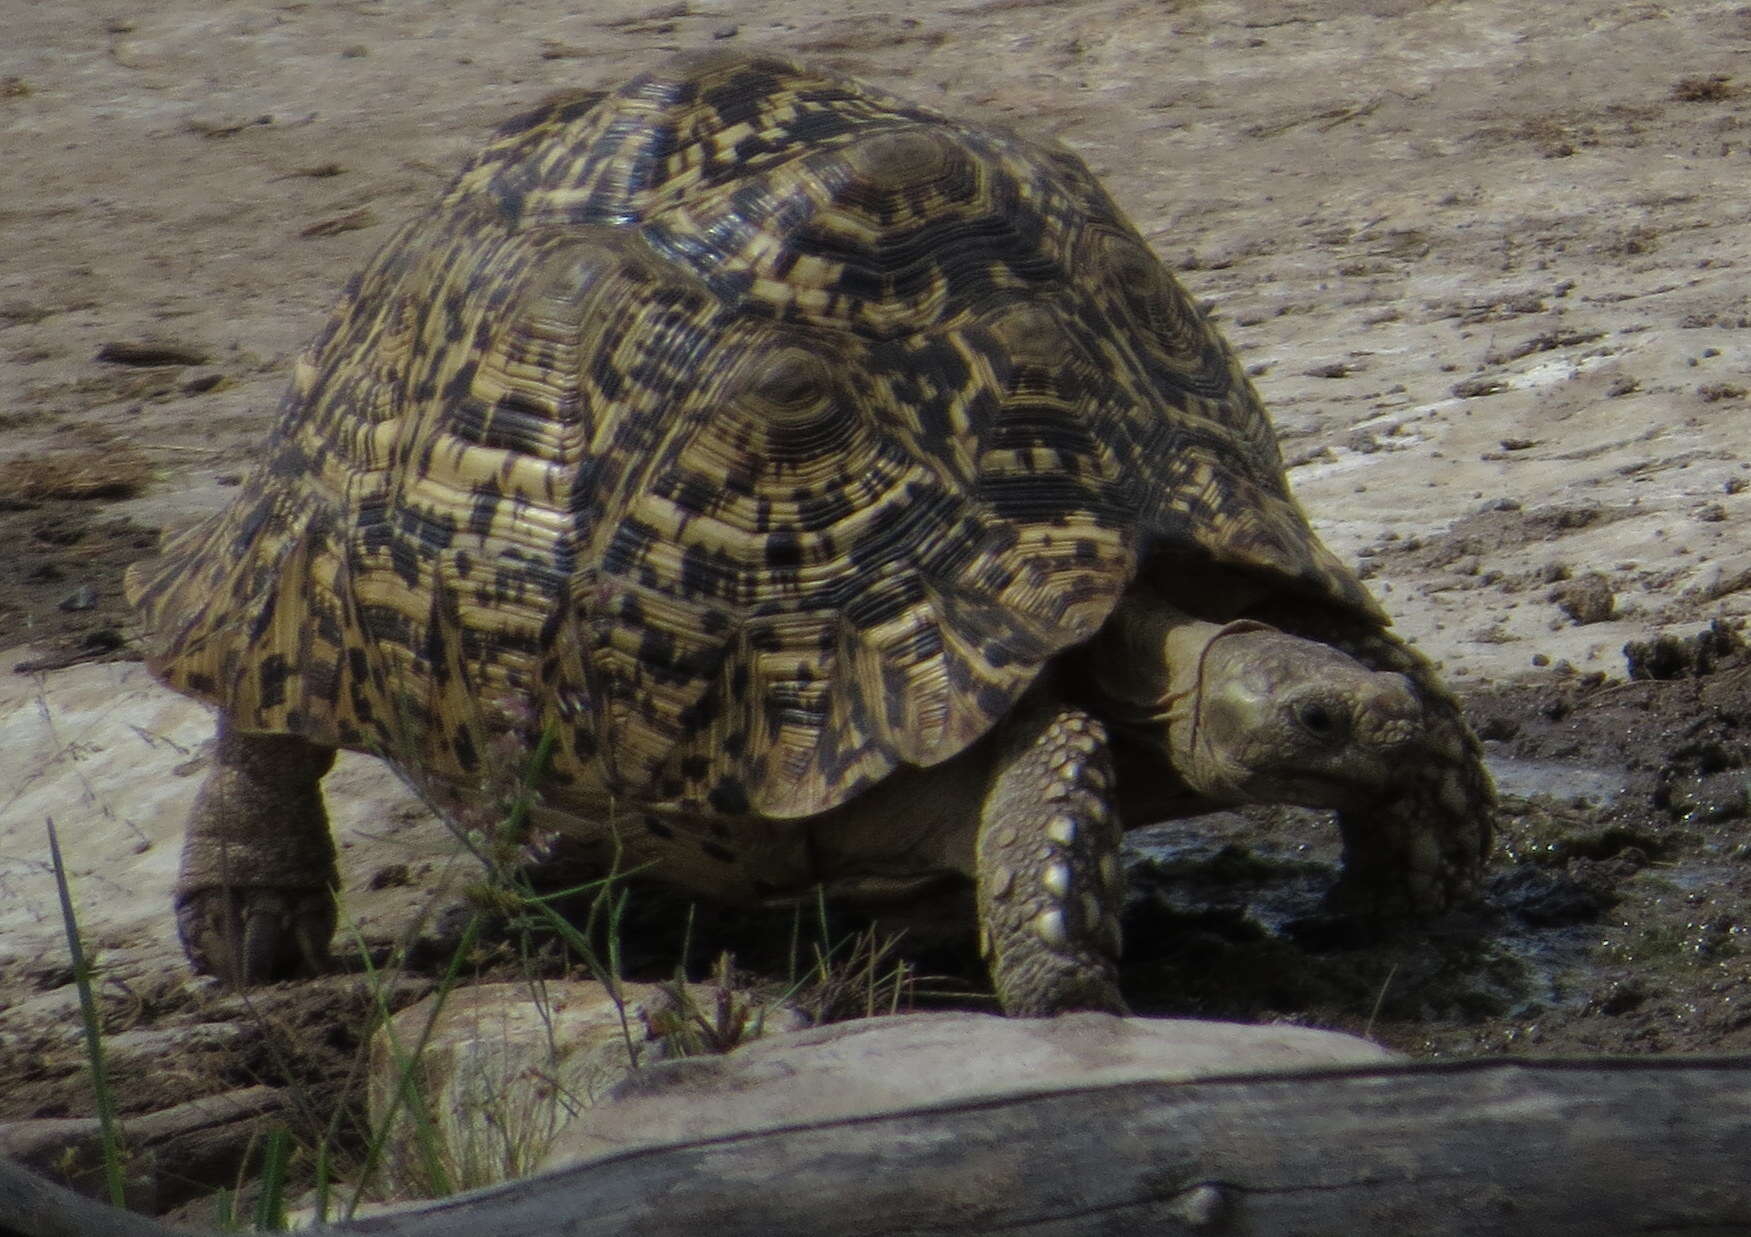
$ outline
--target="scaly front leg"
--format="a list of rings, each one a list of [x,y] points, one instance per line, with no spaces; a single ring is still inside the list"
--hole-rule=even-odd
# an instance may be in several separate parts
[[[976,881],[982,945],[1003,1011],[1010,1016],[1044,1016],[1077,1009],[1127,1012],[1118,984],[1124,880],[1119,858],[1121,826],[1111,798],[1115,779],[1104,726],[1085,712],[1046,696],[1028,699],[1004,725],[992,783],[983,804],[976,846]]]

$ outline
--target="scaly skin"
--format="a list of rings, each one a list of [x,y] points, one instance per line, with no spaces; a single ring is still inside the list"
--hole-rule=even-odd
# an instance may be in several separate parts
[[[1334,906],[1378,918],[1422,914],[1447,909],[1478,894],[1493,835],[1495,789],[1483,765],[1481,744],[1463,718],[1457,700],[1443,687],[1426,658],[1383,631],[1350,643],[1350,651],[1366,664],[1406,675],[1422,702],[1425,715],[1416,759],[1399,770],[1399,793],[1358,810],[1340,812],[1339,825],[1343,841],[1343,875],[1332,896]]]
[[[976,848],[976,882],[982,944],[1001,1006],[1009,1016],[1045,1016],[1080,1009],[1127,1013],[1117,982],[1125,882],[1119,862],[1121,826],[1111,799],[1114,777],[1104,724],[1090,715],[1047,696],[1027,698],[1006,724],[996,770],[981,811]]]
[[[1149,743],[1184,781],[1210,804],[1287,803],[1339,809],[1370,804],[1389,793],[1403,760],[1417,757],[1424,710],[1405,675],[1371,668],[1344,652],[1250,619],[1221,624],[1199,620],[1152,598],[1128,602],[1102,645],[1096,669],[1111,718],[1136,739]]]
[[[338,880],[334,847],[319,784],[334,762],[335,752],[293,736],[240,734],[221,713],[210,769],[191,811],[175,898],[179,935],[195,969],[241,985],[321,971],[327,966],[329,942],[336,925],[335,890]]]
[[[1353,615],[1306,607],[1259,608],[1252,613],[1299,635],[1338,648],[1372,669],[1404,675],[1421,704],[1423,714],[1413,758],[1398,763],[1393,785],[1362,806],[1340,811],[1339,824],[1344,846],[1343,875],[1331,898],[1338,909],[1384,918],[1443,911],[1478,894],[1492,841],[1496,794],[1483,762],[1481,745],[1464,718],[1456,698],[1445,688],[1428,659],[1388,630],[1358,621]]]

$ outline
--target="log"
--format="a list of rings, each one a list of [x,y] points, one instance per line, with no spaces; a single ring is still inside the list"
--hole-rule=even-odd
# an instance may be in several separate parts
[[[162,1111],[123,1118],[129,1205],[164,1211],[234,1178],[261,1120],[286,1108],[286,1089],[259,1085],[195,1099]],[[103,1189],[101,1126],[97,1118],[29,1119],[0,1125],[0,1156],[58,1178],[91,1194]]]
[[[1564,1060],[1487,1059],[1064,1089],[815,1123],[626,1152],[516,1183],[335,1226],[327,1232],[396,1237],[592,1237],[610,1234],[819,1235],[1026,1233],[1046,1237],[1092,1234],[1504,1234],[1751,1233],[1751,1059],[1676,1058]],[[100,1223],[74,1199],[8,1165],[0,1173],[0,1233],[7,1237],[168,1237],[171,1231],[132,1220]]]
[[[197,1098],[161,1111],[123,1118],[130,1151],[156,1150],[177,1140],[216,1132],[222,1137],[246,1139],[253,1122],[285,1107],[285,1089],[259,1085]],[[0,1123],[0,1155],[33,1166],[45,1166],[53,1160],[72,1158],[88,1163],[96,1158],[101,1141],[100,1122],[95,1118],[52,1118]]]

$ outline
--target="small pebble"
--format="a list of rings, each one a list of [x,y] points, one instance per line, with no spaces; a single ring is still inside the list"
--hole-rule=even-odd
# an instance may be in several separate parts
[[[95,585],[84,584],[58,603],[58,609],[69,612],[90,610],[96,607],[99,595]]]

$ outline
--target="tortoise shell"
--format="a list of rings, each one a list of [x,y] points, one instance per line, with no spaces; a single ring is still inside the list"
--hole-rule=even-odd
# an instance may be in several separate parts
[[[232,507],[176,539],[130,583],[160,641],[150,664],[172,686],[223,707],[237,728],[375,752],[451,785],[477,784],[500,749],[552,735],[550,775],[572,798],[704,816],[802,817],[836,807],[900,766],[942,763],[986,733],[1057,656],[1092,636],[1141,573],[1172,598],[1181,563],[1243,569],[1276,588],[1372,616],[1364,588],[1317,540],[1287,489],[1272,427],[1234,355],[1075,155],[992,126],[955,121],[856,82],[772,58],[692,57],[602,94],[555,99],[501,128],[431,208],[399,230],[352,283],[295,370],[267,455]]]

